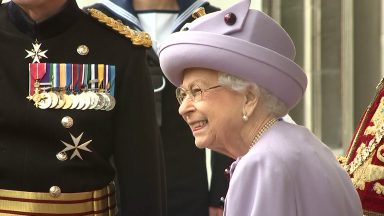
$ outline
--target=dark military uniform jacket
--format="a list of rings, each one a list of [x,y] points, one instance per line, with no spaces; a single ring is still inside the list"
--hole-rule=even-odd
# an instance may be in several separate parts
[[[57,186],[63,193],[67,193],[97,190],[104,187],[114,180],[116,172],[118,177],[121,207],[120,211],[121,215],[153,216],[162,215],[164,199],[163,169],[159,144],[159,135],[155,119],[153,91],[149,75],[145,66],[145,47],[132,45],[131,41],[80,10],[75,1],[69,0],[61,12],[40,23],[35,23],[13,2],[0,5],[0,92],[2,96],[0,110],[0,189],[35,192],[48,192],[52,186]],[[40,45],[40,54],[44,51],[47,58],[41,56],[40,62],[82,64],[108,64],[116,66],[115,93],[116,105],[111,111],[67,109],[40,109],[35,107],[33,102],[26,99],[29,94],[29,64],[33,59],[27,56],[26,50],[31,50],[36,39]],[[81,55],[76,51],[80,45],[86,45],[90,53]],[[67,158],[59,160],[58,153],[65,151]],[[76,144],[80,145],[86,143],[88,151],[83,148],[74,148]],[[73,119],[73,125],[66,127],[62,124]],[[63,150],[69,145],[69,150]]]
[[[178,113],[178,109],[179,105],[175,96],[175,87],[166,79],[162,79],[163,75],[159,64],[159,60],[156,52],[152,49],[148,50],[147,58],[154,88],[157,89],[165,83],[165,87],[162,91],[155,93],[157,112],[157,120],[160,125],[165,155],[166,167],[168,216],[203,216],[208,215],[208,206],[214,206],[218,207],[222,205],[221,198],[225,196],[228,186],[228,180],[224,175],[224,169],[230,165],[232,160],[216,152],[212,152],[211,164],[212,168],[212,178],[210,191],[207,190],[208,186],[205,159],[205,151],[196,148],[194,142],[194,138],[188,126]],[[101,0],[98,4],[91,6],[101,10],[113,17],[123,21],[123,23],[135,29],[143,30],[140,22],[134,9],[132,0]],[[187,23],[193,21],[192,14],[198,7],[204,7],[207,13],[213,12],[219,9],[212,6],[205,0],[178,0],[180,10],[177,18],[173,25],[173,31],[177,32]]]

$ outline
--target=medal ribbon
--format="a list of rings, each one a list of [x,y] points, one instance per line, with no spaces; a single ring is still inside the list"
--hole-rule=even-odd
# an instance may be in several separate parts
[[[47,69],[49,72],[49,80],[51,87],[51,92],[53,88],[53,83],[54,85],[53,81],[54,73],[53,64],[51,63],[47,63]]]
[[[75,86],[75,90],[77,94],[78,93],[80,94],[81,87],[83,78],[83,72],[84,68],[83,64],[78,64],[77,73],[77,82]]]
[[[34,91],[35,89],[34,84],[35,82],[40,80],[45,74],[46,72],[45,63],[30,63],[29,66],[30,82],[29,86],[30,86],[29,90],[29,94],[32,95],[34,95]]]
[[[51,85],[50,78],[51,71],[50,73],[50,67],[48,63],[44,63],[45,65],[45,69],[46,73],[45,74],[42,78],[40,84],[43,88],[40,88],[45,92],[50,89]]]
[[[66,84],[65,88],[67,92],[68,90],[68,95],[70,94],[70,90],[72,82],[72,68],[73,70],[72,64],[66,64]]]
[[[109,68],[110,66],[109,72],[110,76],[109,74],[110,80],[110,85],[108,87],[109,92],[113,97],[115,94],[115,73],[116,69],[115,65],[110,65]]]
[[[59,65],[56,63],[52,63],[54,64],[49,64],[51,65],[52,73],[52,85],[54,90],[57,90],[59,86],[60,79],[58,78],[60,78],[59,73]]]
[[[68,64],[60,63],[62,64],[54,63],[30,63],[29,66],[30,81],[29,86],[29,94],[33,96],[35,89],[34,85],[36,81],[42,82],[39,84],[51,85],[52,90],[56,91],[69,90],[78,93],[89,88],[95,91],[98,87],[102,91],[108,92],[110,95],[114,96],[115,92],[116,65],[92,64]]]
[[[110,85],[109,82],[109,65],[105,65],[104,81],[104,88],[105,92],[108,92],[109,86]]]
[[[59,76],[60,78],[59,83],[60,87],[60,91],[65,91],[65,89],[67,82],[66,77],[67,79],[66,68],[67,70],[66,65],[66,64],[61,63],[59,66]]]
[[[100,92],[102,92],[104,87],[104,82],[103,84],[104,78],[104,64],[98,64],[98,87]]]
[[[88,64],[84,64],[83,67],[81,78],[81,87],[82,91],[86,91],[88,88],[88,76],[89,66]]]
[[[95,64],[91,64],[91,74],[89,82],[90,80],[91,82],[91,89],[94,90],[96,89],[96,82],[95,84],[96,76],[97,74],[95,70],[96,70]]]
[[[30,62],[29,67],[30,74],[34,80],[41,80],[44,75],[45,75],[46,71],[46,63],[31,63]]]
[[[78,80],[79,70],[79,65],[77,64],[72,64],[72,81],[71,86],[70,88],[72,93],[77,93],[76,88]]]
[[[50,70],[51,72],[50,68],[50,64],[46,63],[44,63],[45,65],[45,69],[46,73],[45,74],[42,78],[41,80],[41,84],[45,83],[43,84],[45,85],[50,85],[50,74],[51,74]]]

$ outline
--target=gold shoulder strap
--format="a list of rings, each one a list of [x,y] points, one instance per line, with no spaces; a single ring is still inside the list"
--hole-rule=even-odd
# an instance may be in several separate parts
[[[108,16],[102,12],[96,9],[90,8],[92,9],[88,9],[89,14],[100,22],[105,24],[110,27],[114,30],[123,35],[131,40],[134,45],[142,45],[146,47],[151,47],[152,43],[150,36],[147,32],[142,32],[133,30],[128,26],[124,25],[120,20],[116,20]]]

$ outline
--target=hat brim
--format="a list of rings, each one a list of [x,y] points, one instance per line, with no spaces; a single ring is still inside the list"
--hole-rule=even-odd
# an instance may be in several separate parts
[[[286,103],[289,110],[293,108],[302,98],[306,88],[307,82],[306,76],[302,69],[296,63],[274,51],[252,43],[247,41],[224,35],[198,31],[189,31],[172,34],[167,40],[167,43],[163,44],[159,52],[161,68],[170,82],[176,86],[180,86],[182,82],[184,70],[188,68],[205,68],[227,73],[255,83],[266,89]]]

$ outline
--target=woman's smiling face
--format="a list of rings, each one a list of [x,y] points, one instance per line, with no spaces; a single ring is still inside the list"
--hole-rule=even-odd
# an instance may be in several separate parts
[[[182,85],[180,86],[186,94],[184,100],[182,100],[179,109],[179,113],[184,119],[190,127],[195,139],[195,143],[198,148],[207,148],[223,152],[232,139],[237,138],[243,124],[241,119],[242,115],[242,103],[243,99],[242,94],[226,87],[218,87],[218,72],[213,70],[198,68],[192,68],[185,71]],[[200,88],[202,92],[201,96],[194,93]],[[195,99],[191,98],[191,94],[196,96]]]

